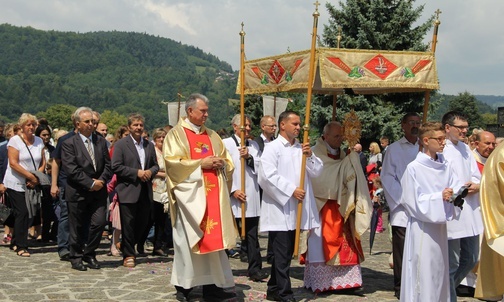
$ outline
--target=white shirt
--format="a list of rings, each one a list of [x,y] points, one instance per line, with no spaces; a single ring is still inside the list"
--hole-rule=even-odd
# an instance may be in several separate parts
[[[143,138],[140,139],[140,142],[138,142],[130,135],[136,148],[137,152],[139,156],[140,161],[142,168],[142,170],[145,170],[145,151],[143,145]]]
[[[259,184],[263,190],[262,203],[260,222],[260,232],[275,231],[287,231],[296,229],[297,211],[297,207],[298,201],[292,196],[294,191],[300,184],[300,177],[302,158],[302,145],[297,141],[292,145],[283,136],[278,136],[278,138],[268,144],[261,156],[259,167]],[[303,203],[301,225],[301,229],[307,230],[320,226],[320,221],[319,216],[314,197],[310,178],[318,176],[322,172],[323,166],[323,162],[314,154],[306,160],[306,170],[304,183],[306,194]]]
[[[245,204],[246,211],[245,212],[245,217],[256,217],[260,216],[260,202],[259,187],[257,179],[257,164],[259,160],[259,147],[256,141],[250,140],[247,140],[249,144],[248,149],[249,154],[253,159],[256,167],[253,169],[247,165],[245,165],[245,193],[247,197],[247,201]],[[235,168],[232,177],[233,182],[230,192],[232,193],[237,190],[241,190],[241,161],[239,149],[242,146],[237,146],[235,140],[231,137],[223,139],[223,142],[233,161]],[[242,202],[238,200],[231,195],[231,205],[233,213],[236,218],[241,218],[241,206]],[[240,137],[233,134],[234,137],[238,143],[240,145],[241,139]]]
[[[25,144],[19,135],[15,135],[8,141],[7,148],[12,147],[18,151],[19,155],[18,159],[19,165],[28,171],[32,171],[37,170],[40,165],[42,158],[42,152],[45,146],[41,138],[35,136],[34,143],[27,148]],[[20,192],[24,192],[26,188],[26,178],[12,169],[8,163],[4,179],[4,185],[8,188]],[[32,155],[35,163],[34,167],[32,159]],[[28,149],[31,151],[29,153]]]
[[[481,234],[483,230],[482,214],[480,208],[479,193],[467,195],[464,199],[465,201],[459,218],[448,222],[448,239],[456,239],[474,236]],[[469,147],[464,142],[458,142],[455,146],[450,140],[446,140],[446,145],[443,151],[444,156],[462,183],[464,184],[470,181],[476,184],[480,184],[481,175],[478,168],[477,163]],[[455,194],[459,188],[454,188]]]
[[[404,136],[401,139],[388,146],[383,162],[382,169],[380,174],[384,190],[387,203],[390,209],[390,222],[392,226],[406,227],[408,219],[404,207],[400,204],[400,200],[402,192],[401,185],[401,179],[408,164],[414,160],[419,151],[419,146],[417,141],[415,144],[410,143]]]

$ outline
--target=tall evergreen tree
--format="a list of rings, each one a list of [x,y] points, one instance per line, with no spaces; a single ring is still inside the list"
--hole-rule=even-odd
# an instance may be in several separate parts
[[[426,51],[429,46],[423,42],[427,33],[432,27],[433,15],[424,23],[416,25],[424,9],[424,4],[414,8],[414,0],[349,0],[339,2],[339,9],[330,3],[325,4],[329,15],[329,23],[324,26],[322,41],[323,46],[337,48],[337,36],[341,27],[342,38],[339,47],[349,49],[361,49]],[[398,121],[403,114],[411,111],[422,112],[424,93],[400,93],[398,94],[356,96],[349,95],[338,99],[344,102],[338,104],[338,121],[349,110],[353,108],[361,119],[363,130],[362,142],[365,146],[372,141],[376,141],[382,135],[391,136],[391,140],[397,139],[400,133],[400,125]],[[321,104],[328,112],[332,111],[332,96],[323,98]],[[316,124],[323,124],[319,120]]]
[[[471,129],[477,128],[481,128],[485,129],[486,126],[481,115],[480,115],[475,96],[466,91],[466,92],[462,93],[450,100],[449,105],[449,110],[458,111],[463,113],[467,116],[469,125]]]

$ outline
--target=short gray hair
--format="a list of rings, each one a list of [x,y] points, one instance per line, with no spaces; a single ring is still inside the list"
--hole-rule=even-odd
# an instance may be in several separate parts
[[[196,103],[198,99],[202,101],[207,105],[208,105],[209,101],[207,97],[205,95],[197,93],[194,93],[190,95],[186,101],[185,106],[185,111],[187,112],[189,108],[193,108]]]
[[[89,112],[93,117],[93,110],[91,108],[87,107],[80,107],[76,109],[73,115],[73,118],[75,122],[80,122],[80,114],[84,112]]]
[[[334,121],[332,121],[330,122],[324,126],[323,131],[323,135],[327,135],[329,133],[330,129],[337,126],[342,127],[342,124],[340,122]]]
[[[240,126],[241,124],[241,114],[237,114],[232,118],[231,123],[231,125],[236,125]],[[251,120],[249,116],[248,115],[244,115],[246,121],[247,119],[250,123],[251,121]]]

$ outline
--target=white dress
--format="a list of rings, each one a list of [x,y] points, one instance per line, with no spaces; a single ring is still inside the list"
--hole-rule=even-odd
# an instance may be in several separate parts
[[[453,219],[460,213],[460,209],[442,200],[442,191],[446,188],[453,188],[455,192],[461,185],[453,171],[448,166],[442,155],[438,153],[439,161],[435,161],[423,153],[418,153],[416,159],[408,165],[401,181],[402,190],[401,203],[405,208],[408,218],[405,240],[402,269],[402,279],[400,300],[405,302],[422,301],[450,301],[450,290],[448,252],[447,221]]]

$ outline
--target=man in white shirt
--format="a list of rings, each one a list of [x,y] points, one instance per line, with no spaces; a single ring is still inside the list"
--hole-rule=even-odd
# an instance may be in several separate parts
[[[404,134],[402,138],[389,146],[385,155],[381,173],[381,177],[386,199],[390,209],[390,223],[392,226],[392,234],[394,273],[394,286],[395,296],[399,299],[400,295],[401,281],[402,262],[406,227],[408,219],[404,207],[400,204],[400,200],[402,192],[401,183],[401,179],[408,164],[414,160],[419,151],[418,138],[418,133],[421,122],[418,114],[412,112],[405,115],[401,120],[401,124]]]
[[[323,167],[322,161],[312,153],[309,143],[301,145],[297,139],[300,132],[301,124],[299,115],[292,111],[285,111],[279,115],[279,136],[265,148],[260,160],[259,183],[263,190],[260,224],[261,232],[268,232],[272,239],[274,256],[271,268],[271,276],[269,280],[266,299],[272,301],[296,301],[293,295],[290,278],[290,265],[294,250],[295,235],[298,203],[302,201],[302,210],[301,229],[309,230],[320,226],[318,211],[316,206],[310,179],[319,175]],[[300,188],[301,168],[303,153],[306,158],[304,186]]]
[[[448,222],[449,255],[450,271],[450,293],[451,301],[456,301],[456,288],[465,277],[474,267],[477,262],[479,253],[479,235],[483,230],[483,225],[480,208],[479,195],[479,186],[481,175],[474,157],[470,149],[463,141],[465,138],[469,128],[466,116],[460,112],[450,111],[443,116],[442,123],[445,128],[447,141],[443,153],[449,164],[454,170],[460,181],[469,186],[467,195],[460,217]]]
[[[243,202],[245,207],[245,238],[241,240],[241,246],[246,248],[248,267],[248,275],[251,280],[258,282],[270,276],[262,270],[262,263],[258,238],[258,228],[261,204],[255,164],[259,159],[259,147],[255,141],[249,139],[251,128],[251,119],[247,116],[245,117],[244,130],[244,135],[246,143],[244,147],[241,146],[241,116],[238,114],[232,118],[232,125],[234,130],[234,134],[223,140],[224,144],[230,155],[233,161],[235,168],[232,176],[233,180],[231,190],[231,205],[238,229],[241,235],[241,229],[242,213],[241,208]],[[241,166],[241,158],[245,159],[245,187],[242,191]]]

